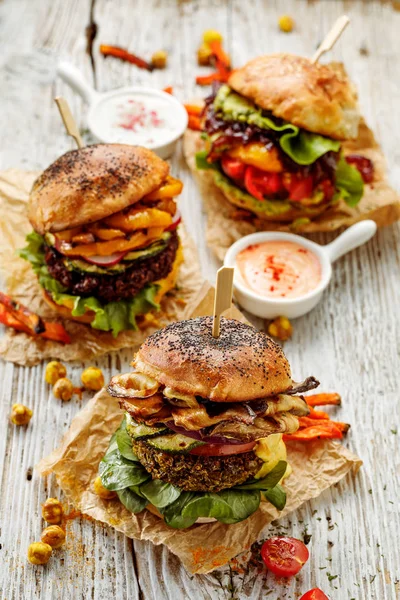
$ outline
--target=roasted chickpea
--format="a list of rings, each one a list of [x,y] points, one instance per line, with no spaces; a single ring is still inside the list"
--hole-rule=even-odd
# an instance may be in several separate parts
[[[94,391],[99,391],[104,385],[104,376],[100,368],[92,366],[86,369],[82,372],[81,379],[83,386],[87,389]]]
[[[282,341],[285,341],[291,337],[293,332],[293,328],[288,318],[283,316],[280,316],[273,320],[268,326],[268,334]]]
[[[45,374],[45,380],[47,384],[53,385],[60,379],[66,377],[67,372],[65,366],[61,363],[57,361],[51,361],[46,365]]]
[[[26,406],[18,403],[12,406],[12,411],[10,417],[12,423],[19,426],[28,424],[33,414],[32,410]]]
[[[61,502],[55,498],[48,498],[42,505],[42,516],[45,521],[51,524],[59,524],[61,521],[63,510]]]
[[[107,500],[115,498],[118,495],[113,491],[107,490],[102,484],[101,478],[99,475],[95,480],[93,485],[95,493],[100,497],[103,499]]]
[[[288,15],[283,15],[279,18],[278,23],[279,27],[283,32],[288,33],[292,31],[294,27],[295,23],[293,19],[293,18]]]
[[[157,69],[163,69],[166,67],[167,63],[168,56],[167,52],[163,50],[160,50],[153,53],[151,61],[152,66]]]
[[[66,535],[64,530],[58,525],[52,525],[45,528],[42,532],[41,537],[41,541],[46,544],[50,545],[53,549],[55,548],[59,548],[65,543],[65,539]]]
[[[197,60],[199,65],[202,66],[206,66],[210,65],[210,60],[212,55],[212,51],[208,45],[203,43],[198,49],[197,54]]]
[[[29,545],[27,556],[30,563],[37,565],[41,565],[46,564],[49,560],[52,553],[52,548],[49,544],[42,542],[34,542]]]
[[[74,391],[72,382],[68,378],[64,377],[57,380],[53,388],[53,393],[55,397],[64,401],[68,401],[72,398]]]
[[[223,41],[223,37],[220,32],[219,32],[215,30],[206,30],[203,34],[203,41],[205,44],[209,44],[212,42],[217,41],[221,42]]]

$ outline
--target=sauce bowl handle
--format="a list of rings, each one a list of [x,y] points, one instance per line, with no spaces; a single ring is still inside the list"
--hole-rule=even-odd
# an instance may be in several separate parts
[[[324,252],[327,254],[331,264],[346,253],[356,248],[370,240],[376,232],[377,226],[375,222],[371,220],[365,220],[353,225],[344,232],[335,240],[329,244],[323,247]]]
[[[60,61],[57,66],[57,74],[75,91],[88,103],[90,104],[96,101],[98,97],[98,93],[86,82],[81,72],[69,62]]]

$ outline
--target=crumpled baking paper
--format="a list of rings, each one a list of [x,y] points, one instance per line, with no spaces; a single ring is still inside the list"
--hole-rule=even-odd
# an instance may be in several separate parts
[[[123,417],[117,399],[111,397],[103,388],[73,420],[59,447],[49,456],[40,462],[37,469],[42,476],[54,472],[59,484],[75,508],[95,519],[111,526],[131,538],[149,540],[155,544],[164,544],[179,557],[186,569],[192,573],[206,573],[224,565],[232,558],[249,547],[257,538],[263,528],[273,520],[294,510],[309,499],[316,497],[349,473],[356,474],[362,461],[339,443],[328,440],[302,444],[298,442],[288,444],[288,457],[294,473],[284,482],[288,497],[286,508],[280,514],[269,502],[262,502],[259,509],[245,521],[234,525],[225,525],[218,522],[193,526],[186,530],[176,530],[168,527],[163,520],[146,510],[136,515],[129,512],[118,500],[103,501],[93,492],[93,483],[98,474],[98,465],[107,449],[111,436],[120,424]],[[203,288],[203,297],[193,314],[185,316],[200,316],[212,313],[214,290],[206,283]],[[246,321],[237,309],[233,308],[224,315]]]
[[[229,247],[242,236],[259,231],[290,231],[298,233],[326,232],[349,226],[361,220],[372,219],[380,226],[389,225],[400,218],[400,196],[388,183],[386,171],[386,163],[383,153],[372,132],[362,118],[358,138],[353,141],[347,141],[342,144],[345,154],[359,154],[372,160],[375,174],[373,185],[365,184],[363,197],[356,207],[350,208],[343,201],[308,223],[296,224],[295,230],[288,222],[266,221],[256,217],[249,222],[232,218],[238,208],[229,202],[220,189],[215,186],[212,174],[208,171],[195,169],[195,153],[205,148],[199,132],[186,130],[183,147],[187,163],[198,183],[207,214],[207,224],[206,237],[208,245],[219,259],[223,260]],[[345,73],[343,65],[339,63],[331,63],[332,67],[341,73]],[[197,99],[194,103],[201,103]]]
[[[30,366],[50,358],[67,361],[78,360],[86,360],[113,351],[128,347],[137,348],[147,336],[161,326],[180,319],[189,306],[191,311],[196,306],[198,293],[203,281],[196,249],[193,242],[181,225],[179,229],[183,247],[184,258],[177,283],[178,289],[168,294],[161,302],[161,310],[155,314],[155,321],[142,330],[121,332],[115,339],[111,333],[93,329],[89,326],[74,321],[61,319],[43,300],[41,291],[31,267],[30,263],[16,256],[15,251],[26,245],[25,236],[33,229],[27,218],[27,201],[32,184],[39,173],[12,169],[0,173],[0,274],[7,293],[42,316],[53,321],[62,321],[73,342],[67,345],[28,335],[8,329],[0,342],[0,357],[7,361]]]

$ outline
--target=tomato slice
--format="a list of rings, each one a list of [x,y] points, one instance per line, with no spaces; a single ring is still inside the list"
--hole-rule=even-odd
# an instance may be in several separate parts
[[[330,201],[332,198],[335,192],[335,188],[333,184],[330,180],[326,179],[319,184],[319,186],[322,190],[324,194],[324,199],[328,201]]]
[[[301,600],[329,600],[329,599],[323,591],[318,588],[313,588],[304,594],[300,599]]]
[[[307,561],[309,557],[309,553],[307,548],[304,543],[297,539],[289,537],[282,537],[276,536],[265,541],[261,549],[261,556],[267,568],[276,575],[282,577],[290,577],[296,575]]]
[[[246,165],[238,159],[231,158],[227,156],[223,156],[221,160],[222,169],[230,178],[235,179],[243,179],[244,175],[245,175]]]
[[[190,451],[190,454],[201,456],[218,456],[231,455],[243,453],[251,451],[255,447],[256,442],[252,442],[244,444],[208,444],[196,447]]]
[[[310,198],[312,194],[313,190],[313,178],[311,175],[303,179],[297,181],[295,184],[294,180],[291,185],[290,194],[289,199],[293,201],[300,201],[306,198]]]

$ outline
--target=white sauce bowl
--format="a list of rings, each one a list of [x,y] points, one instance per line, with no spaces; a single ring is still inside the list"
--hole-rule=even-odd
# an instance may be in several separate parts
[[[319,260],[321,267],[321,278],[319,283],[313,290],[298,298],[271,298],[259,295],[247,288],[236,268],[234,278],[234,290],[237,301],[247,311],[261,318],[272,319],[282,315],[291,318],[299,317],[308,313],[317,305],[330,281],[332,273],[331,264],[344,254],[363,244],[373,237],[377,228],[376,223],[371,220],[365,220],[350,227],[335,240],[328,245],[322,246],[312,241],[295,234],[279,232],[260,232],[248,235],[240,239],[229,248],[225,257],[224,265],[230,267],[236,267],[236,256],[243,250],[251,245],[269,241],[284,241],[295,242],[313,253]]]
[[[188,115],[183,105],[175,97],[161,90],[146,87],[132,86],[122,88],[103,93],[98,93],[85,81],[80,71],[67,62],[60,62],[57,67],[57,74],[76,91],[89,105],[87,120],[89,129],[96,140],[102,143],[121,143],[144,146],[152,150],[159,156],[164,159],[172,155],[178,140],[186,130],[188,122]],[[156,127],[148,137],[142,133],[116,127],[118,105],[124,102],[127,108],[130,101],[140,102],[152,109],[159,110],[167,126],[158,131]]]

